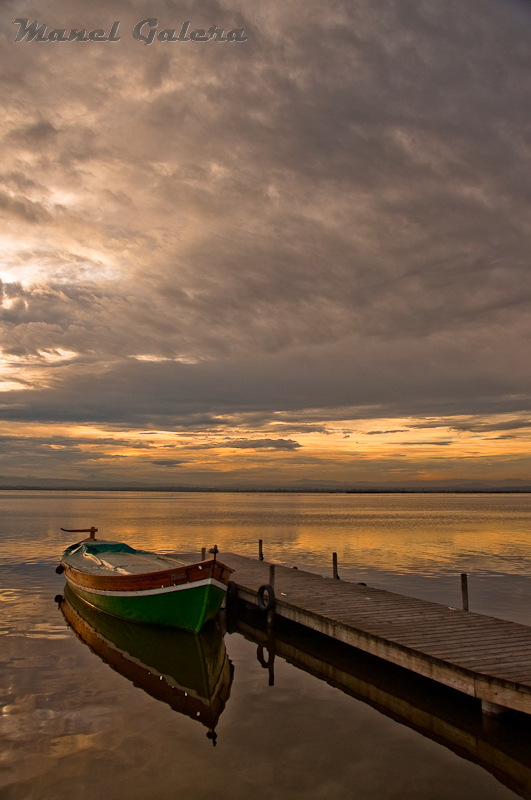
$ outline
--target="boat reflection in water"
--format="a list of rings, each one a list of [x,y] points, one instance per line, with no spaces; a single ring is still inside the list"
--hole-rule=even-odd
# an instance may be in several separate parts
[[[178,630],[138,624],[113,617],[88,605],[66,586],[63,595],[56,598],[67,622],[82,642],[115,670],[156,699],[165,702],[174,710],[199,722],[209,729],[207,735],[216,744],[215,728],[229,698],[233,676],[233,666],[228,657],[220,624],[217,620],[208,623],[199,634]]]
[[[482,715],[480,701],[332,639],[277,618],[273,630],[268,632],[264,625],[263,617],[252,611],[239,609],[239,613],[228,616],[229,631],[241,634],[257,645],[257,658],[263,668],[269,672],[263,675],[273,686],[275,655],[347,694],[371,706],[380,712],[448,748],[460,756],[481,766],[520,797],[531,800],[531,716],[515,711],[492,718]]]

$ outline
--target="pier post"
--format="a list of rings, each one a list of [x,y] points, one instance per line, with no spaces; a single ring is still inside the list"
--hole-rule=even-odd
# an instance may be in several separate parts
[[[270,564],[269,569],[269,583],[274,590],[275,587],[275,564]],[[272,628],[274,619],[274,608],[267,611],[267,625],[268,629]]]
[[[338,570],[337,553],[333,552],[333,578],[339,580]]]
[[[482,699],[481,704],[483,714],[491,717],[495,717],[505,713],[508,713],[511,709],[493,702]]]
[[[204,548],[201,548],[201,559],[203,562],[206,558],[206,547],[202,547]]]
[[[461,573],[461,581],[462,603],[462,609],[465,611],[469,611],[468,585],[468,579],[466,573]]]
[[[262,561],[264,560],[263,553],[263,541],[261,538],[259,541],[259,560]]]

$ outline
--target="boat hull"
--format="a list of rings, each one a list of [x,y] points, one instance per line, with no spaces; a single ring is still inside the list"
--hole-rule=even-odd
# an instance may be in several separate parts
[[[104,569],[91,570],[89,558],[88,568],[84,569],[84,550],[95,550],[104,558],[107,546],[110,552],[116,553],[120,544],[100,542],[82,543],[66,550],[61,563],[69,587],[83,600],[95,608],[117,617],[139,623],[173,627],[198,633],[205,623],[216,616],[222,606],[232,569],[214,559],[194,564],[185,564],[174,559],[129,549],[134,554],[153,556],[162,561],[176,561],[170,569],[146,572],[120,574]],[[131,557],[128,553],[119,557]]]
[[[135,592],[105,591],[96,591],[85,588],[69,580],[67,575],[67,580],[72,590],[83,600],[98,609],[114,616],[135,622],[174,627],[195,632],[200,631],[205,622],[215,617],[221,607],[225,594],[225,587],[210,579],[186,586],[168,587],[158,590],[147,590]]]

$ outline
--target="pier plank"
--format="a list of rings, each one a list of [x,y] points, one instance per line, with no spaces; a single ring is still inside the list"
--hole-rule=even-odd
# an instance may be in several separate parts
[[[468,639],[465,642],[457,640],[450,641],[442,635],[435,638],[419,637],[409,639],[409,645],[417,647],[426,647],[432,650],[443,651],[448,658],[455,654],[467,654],[472,656],[483,653],[492,652],[494,653],[499,652],[505,653],[509,658],[513,653],[521,656],[521,648],[527,646],[527,639],[522,637],[509,644],[504,644],[500,642],[494,642],[477,639],[472,640]]]

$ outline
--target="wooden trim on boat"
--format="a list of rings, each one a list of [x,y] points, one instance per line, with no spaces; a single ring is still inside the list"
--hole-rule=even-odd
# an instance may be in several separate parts
[[[65,577],[76,583],[82,588],[106,591],[138,591],[168,587],[200,581],[211,578],[226,586],[229,580],[233,570],[217,560],[208,560],[200,563],[189,565],[177,565],[169,569],[148,573],[124,575],[97,575],[81,571],[69,566],[67,562],[62,562],[65,572]]]

